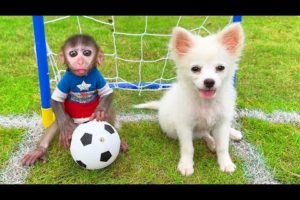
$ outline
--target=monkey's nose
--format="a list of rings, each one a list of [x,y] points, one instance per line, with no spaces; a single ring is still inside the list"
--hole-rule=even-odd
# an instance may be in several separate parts
[[[79,64],[83,64],[84,61],[82,57],[79,57],[77,60],[78,65]]]

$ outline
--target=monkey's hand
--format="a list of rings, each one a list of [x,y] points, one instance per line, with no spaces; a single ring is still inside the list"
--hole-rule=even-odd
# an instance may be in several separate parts
[[[90,117],[90,121],[94,119],[96,119],[96,121],[107,121],[109,116],[108,115],[108,114],[105,110],[99,109],[100,110],[96,109],[97,110],[93,113],[92,114]]]
[[[23,166],[30,166],[32,165],[39,159],[43,160],[43,163],[46,163],[48,160],[47,148],[46,148],[42,146],[38,146],[36,149],[28,153],[22,158],[21,162]]]
[[[109,110],[110,106],[112,102],[113,97],[113,93],[111,93],[107,95],[101,97],[101,100],[96,108],[94,112],[90,117],[90,120],[96,119],[96,121],[108,121],[110,113]]]
[[[66,149],[70,146],[70,142],[71,142],[72,135],[74,131],[77,126],[73,121],[70,117],[70,119],[66,118],[63,122],[64,123],[58,123],[59,125],[60,132],[59,137],[59,141],[61,146]]]

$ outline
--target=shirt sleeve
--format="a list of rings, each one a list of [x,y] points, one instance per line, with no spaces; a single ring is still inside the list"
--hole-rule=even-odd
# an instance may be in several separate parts
[[[98,89],[98,95],[101,97],[108,95],[112,93],[113,93],[113,91],[106,82],[106,85],[100,89]]]
[[[100,72],[97,69],[96,77],[97,75],[97,85],[98,95],[101,97],[105,96],[112,93],[113,92],[112,88],[110,88],[108,84]]]
[[[68,81],[70,78],[66,72],[60,81],[57,85],[53,93],[52,94],[51,98],[56,101],[60,102],[64,102],[64,101],[67,97],[68,94],[70,90],[70,84],[69,86],[70,81]]]

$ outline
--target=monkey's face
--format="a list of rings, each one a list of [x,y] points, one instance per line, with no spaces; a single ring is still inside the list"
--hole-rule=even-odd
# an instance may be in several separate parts
[[[65,52],[65,60],[68,67],[70,71],[72,71],[75,75],[79,76],[83,76],[87,74],[95,65],[97,60],[96,57],[97,53],[95,49],[90,46],[77,45],[79,46],[71,47],[66,47]]]

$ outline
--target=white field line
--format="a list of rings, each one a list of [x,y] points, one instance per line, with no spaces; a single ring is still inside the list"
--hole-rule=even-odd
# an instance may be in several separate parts
[[[158,121],[158,119],[157,115],[138,114],[119,114],[121,115],[117,115],[116,124],[115,122],[115,127],[118,129],[122,128],[121,127],[122,122],[129,122],[146,121]]]
[[[20,184],[24,183],[30,168],[21,166],[20,160],[25,153],[33,149],[45,130],[42,126],[40,116],[36,114],[31,116],[20,115],[16,116],[0,116],[0,126],[8,128],[26,128],[27,132],[23,136],[21,141],[16,151],[11,156],[9,160],[7,161],[6,166],[0,173],[0,184]],[[264,160],[260,154],[256,151],[255,147],[243,140],[240,142],[231,142],[237,155],[245,162],[245,171],[250,183],[257,184],[273,183],[274,184],[278,183],[272,177],[272,176],[265,166]],[[277,111],[271,114],[266,114],[260,111],[243,109],[237,111],[237,118],[242,117],[252,117],[268,121],[274,123],[283,123],[300,124],[300,115],[297,113],[289,113]],[[157,115],[133,114],[121,114],[117,116],[116,125],[115,123],[116,128],[120,128],[123,122],[152,121],[158,121]]]
[[[20,160],[25,154],[27,152],[31,150],[36,147],[36,145],[43,133],[43,128],[41,122],[41,118],[38,114],[31,116],[8,116],[6,117],[0,116],[0,125],[7,128],[26,128],[27,132],[23,136],[21,141],[16,151],[12,153],[11,158],[7,161],[6,166],[0,173],[0,184],[4,183],[5,184],[19,184],[24,183],[28,173],[30,167],[24,167],[20,164]]]
[[[236,111],[238,112],[237,113],[238,117],[243,117],[254,118],[263,120],[267,121],[271,123],[286,123],[296,125],[300,125],[300,113],[298,112],[284,112],[277,110],[270,114],[267,114],[259,110],[240,109]]]
[[[257,152],[256,147],[249,143],[244,140],[238,142],[231,142],[235,150],[235,153],[245,162],[244,167],[245,174],[252,184],[277,184],[280,183],[273,179],[273,175],[266,168],[265,161],[262,156]],[[300,114],[296,112],[283,112],[277,110],[270,114],[267,114],[259,110],[239,109],[236,114],[237,114],[236,118],[243,118],[241,117],[253,118],[262,120],[267,121],[271,123],[286,123],[294,125],[300,125]],[[236,128],[240,130],[240,124],[236,123]]]
[[[28,152],[35,148],[45,130],[42,125],[41,121],[41,117],[36,114],[31,116],[20,115],[6,116],[0,116],[0,126],[7,128],[26,128],[27,132],[23,136],[21,141],[15,152],[13,152],[9,160],[7,161],[6,166],[0,173],[0,184],[20,184],[24,183],[27,176],[29,172],[30,167],[25,167],[21,165],[20,161],[23,156]],[[123,114],[117,116],[115,127],[120,129],[122,122],[127,122],[144,120],[148,120],[152,121],[158,119],[153,115],[142,115],[136,114],[135,116],[127,115],[121,115]]]
[[[230,144],[233,146],[234,152],[240,159],[244,161],[243,166],[243,170],[247,179],[250,184],[279,184],[279,182],[273,179],[274,175],[268,170],[267,169],[265,161],[262,155],[257,151],[256,147],[248,142],[247,142],[244,137],[241,141],[230,141]],[[241,131],[242,132],[241,128],[241,124],[238,122],[240,117],[239,112],[236,112],[237,116],[235,118],[236,120],[233,125],[236,129]],[[245,117],[247,116],[242,116]]]
[[[239,142],[237,142],[231,141],[231,145],[233,146],[235,154],[244,161],[244,170],[246,177],[248,180],[250,184],[279,184],[279,182],[275,180],[274,180],[273,176],[266,167],[265,161],[262,156],[263,155],[259,154],[255,147],[243,139]]]

